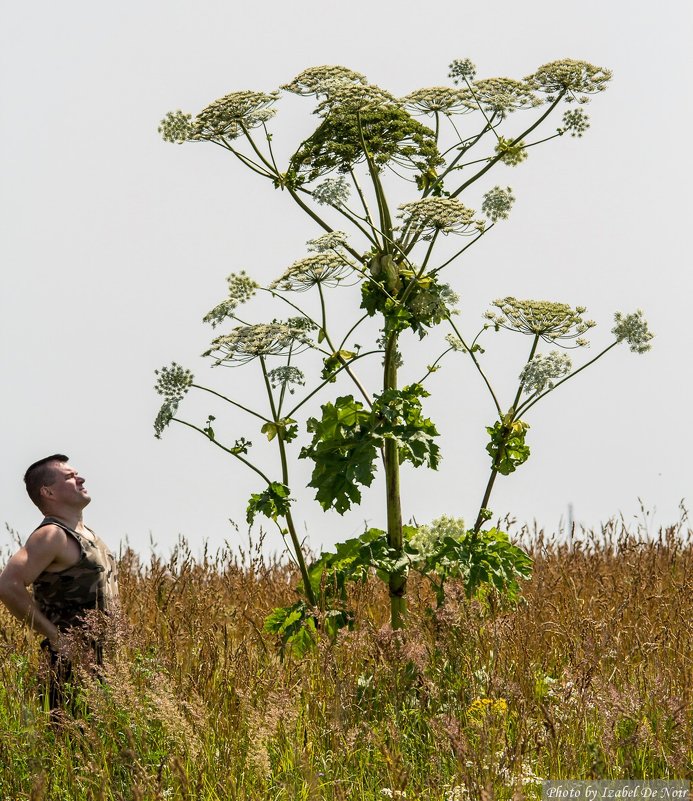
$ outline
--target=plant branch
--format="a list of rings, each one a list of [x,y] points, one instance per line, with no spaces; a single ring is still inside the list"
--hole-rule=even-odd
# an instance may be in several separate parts
[[[593,358],[576,370],[556,383],[552,388],[546,390],[537,396],[529,398],[524,404],[520,404],[517,414],[524,414],[537,402],[548,394],[556,389],[562,384],[576,376],[576,375],[599,359],[619,343],[618,339],[611,344]]]
[[[193,383],[189,386],[212,394],[254,416],[257,417],[265,422],[270,422],[270,420],[254,410],[250,409],[235,401],[223,395],[222,394],[204,386]]]
[[[258,468],[249,461],[233,450],[220,443],[215,439],[210,438],[208,434],[202,429],[197,426],[179,418],[172,417],[171,420],[191,428],[196,431],[197,431],[218,447],[236,458],[259,475],[270,485],[271,483],[270,479]]]
[[[473,350],[474,346],[468,347],[459,331],[453,322],[449,313],[446,317],[452,328],[455,334],[458,338],[469,355],[482,378],[492,398],[499,416],[502,417],[502,411],[497,398],[489,381],[479,363]]]

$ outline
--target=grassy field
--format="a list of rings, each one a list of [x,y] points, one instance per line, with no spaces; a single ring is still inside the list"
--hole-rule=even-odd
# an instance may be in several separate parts
[[[543,778],[691,778],[693,769],[693,535],[684,521],[649,539],[637,538],[613,521],[598,532],[576,536],[570,546],[538,535],[524,539],[536,565],[519,606],[505,609],[493,596],[467,601],[458,590],[437,612],[425,582],[410,581],[410,625],[405,633],[393,633],[386,624],[389,612],[382,585],[376,579],[352,590],[358,625],[332,643],[324,639],[304,660],[280,659],[272,639],[262,631],[263,618],[273,607],[291,602],[297,578],[292,567],[263,559],[259,542],[240,557],[225,551],[196,560],[183,542],[166,562],[155,556],[145,565],[130,551],[122,556],[119,570],[124,610],[108,652],[104,682],[84,678],[76,712],[51,725],[40,701],[45,669],[36,639],[0,610],[0,800],[61,799],[65,801],[131,799],[410,799],[516,799],[540,797]]]

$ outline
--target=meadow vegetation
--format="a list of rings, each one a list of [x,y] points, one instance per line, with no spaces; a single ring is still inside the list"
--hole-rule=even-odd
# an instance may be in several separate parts
[[[393,632],[387,609],[387,585],[373,577],[347,586],[356,621],[331,638],[320,632],[317,646],[299,659],[290,651],[281,656],[276,638],[262,628],[271,609],[294,602],[297,571],[290,563],[266,557],[260,540],[243,551],[229,547],[195,556],[182,540],[167,559],[153,554],[148,562],[129,549],[119,555],[123,609],[109,642],[101,682],[84,673],[74,708],[52,724],[40,701],[45,669],[36,639],[0,609],[0,798],[69,801],[279,799],[397,799],[446,801],[536,798],[543,778],[690,778],[693,771],[693,534],[684,519],[651,538],[614,520],[597,532],[576,533],[569,541],[526,530],[516,532],[535,565],[518,604],[511,606],[487,586],[468,599],[461,584],[450,580],[443,605],[438,607],[430,582],[415,574],[410,578],[408,628]]]

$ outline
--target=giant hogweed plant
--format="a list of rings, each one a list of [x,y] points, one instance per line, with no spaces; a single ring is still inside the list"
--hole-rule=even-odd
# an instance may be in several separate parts
[[[648,350],[651,336],[641,312],[616,316],[612,343],[576,369],[566,351],[588,345],[584,335],[595,323],[584,319],[584,307],[507,297],[495,302],[478,334],[469,340],[454,320],[457,296],[441,276],[510,213],[514,198],[510,187],[492,186],[483,195],[480,215],[459,198],[497,165],[517,166],[525,161],[533,147],[566,135],[581,137],[590,124],[581,106],[607,87],[611,72],[582,61],[566,59],[546,64],[522,80],[506,78],[477,79],[470,60],[455,60],[449,68],[453,86],[422,88],[400,98],[368,82],[363,75],[340,66],[310,67],[281,89],[312,101],[318,126],[280,167],[270,128],[281,92],[236,91],[215,101],[194,117],[180,111],[168,113],[158,129],[165,140],[177,143],[206,142],[218,145],[296,204],[318,227],[306,254],[265,287],[241,271],[228,277],[228,296],[203,319],[225,329],[205,353],[217,367],[256,364],[269,401],[261,411],[195,381],[191,373],[175,363],[158,371],[156,390],[165,398],[154,427],[157,437],[171,421],[192,428],[257,474],[261,487],[247,502],[248,523],[260,514],[276,522],[302,575],[297,604],[271,614],[266,627],[300,650],[310,643],[316,624],[332,632],[349,621],[345,583],[363,578],[373,569],[388,585],[393,629],[405,625],[407,572],[417,570],[430,580],[439,603],[443,602],[447,577],[462,577],[469,595],[486,583],[514,597],[531,568],[530,559],[496,528],[485,529],[492,490],[498,474],[508,475],[528,459],[526,414],[543,398],[625,340],[636,353]],[[427,527],[404,526],[399,474],[403,463],[437,469],[440,459],[437,428],[423,411],[427,380],[450,352],[470,360],[498,415],[488,428],[491,471],[473,528],[444,518]],[[290,468],[296,457],[313,461],[311,486],[321,507],[343,513],[361,500],[362,487],[370,487],[380,464],[385,474],[385,526],[341,544],[308,567],[294,521]],[[262,434],[276,444],[276,467],[264,468],[250,457],[251,440],[222,443],[213,429],[214,416],[196,424],[179,416],[179,404],[190,389],[213,395],[254,418]],[[483,365],[482,335],[503,329],[529,337],[530,347],[512,402],[502,404]],[[445,345],[419,381],[402,385],[399,376],[407,354],[400,338],[409,330],[422,339],[441,326],[448,329]],[[336,336],[328,322],[330,292],[358,282],[361,302],[350,328]],[[257,323],[242,318],[241,305],[263,291],[287,309],[288,317]],[[325,400],[320,416],[304,419],[305,405],[336,382],[352,386],[352,392]],[[366,349],[356,344],[369,317],[379,321],[380,338]],[[319,355],[323,368],[309,382],[299,365],[306,350]],[[362,359],[382,360],[377,386],[368,386],[360,372]],[[565,103],[570,105],[553,131],[537,137],[537,130]],[[312,315],[300,302],[302,292],[316,293],[319,313]],[[394,207],[392,186],[403,187],[409,199]],[[303,426],[310,438],[297,453],[295,442]],[[461,239],[458,248],[442,248],[453,236]]]

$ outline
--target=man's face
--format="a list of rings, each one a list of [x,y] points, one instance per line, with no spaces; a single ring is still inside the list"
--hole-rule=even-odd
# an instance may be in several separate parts
[[[53,503],[81,509],[90,503],[91,499],[84,485],[85,479],[78,474],[77,470],[68,463],[56,462],[51,463],[54,480],[53,483],[42,488],[42,493]]]

